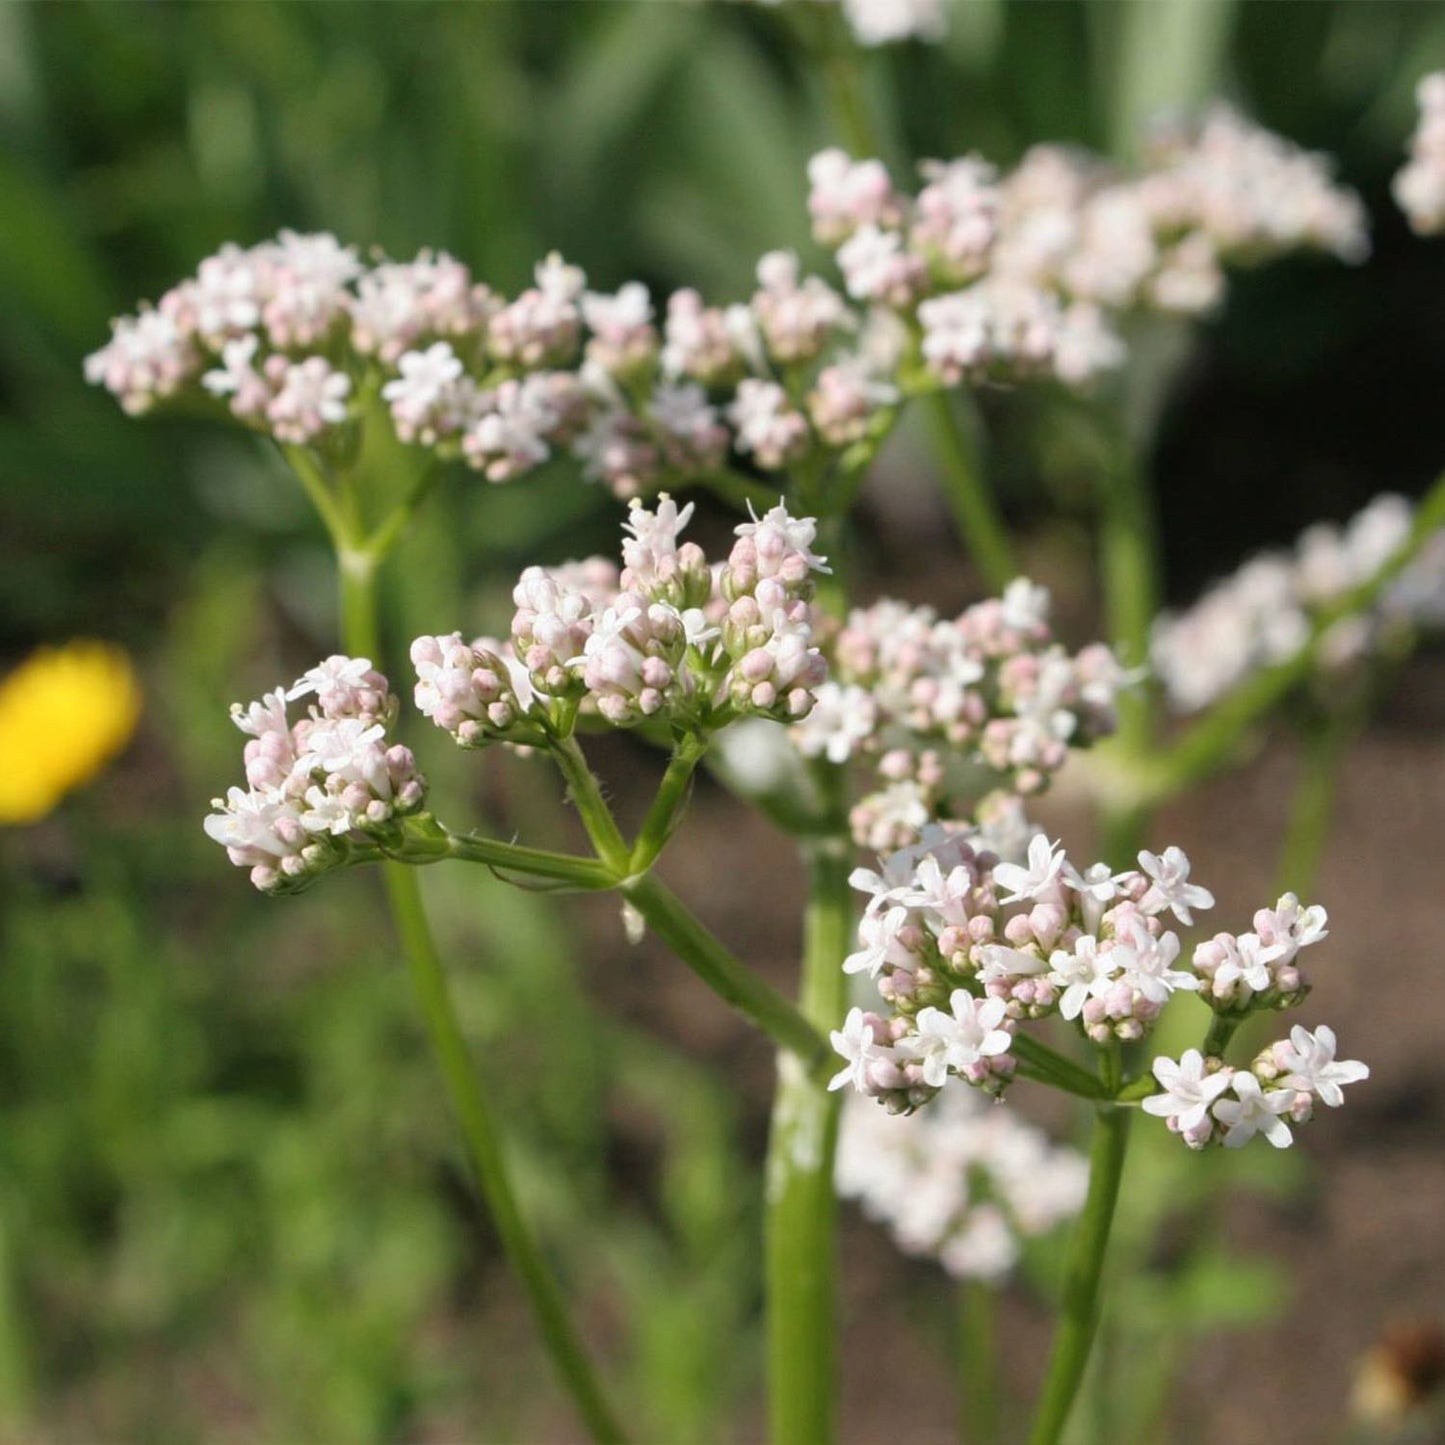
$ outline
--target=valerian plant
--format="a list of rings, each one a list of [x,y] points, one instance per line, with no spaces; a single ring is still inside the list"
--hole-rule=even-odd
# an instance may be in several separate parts
[[[834,1430],[835,1163],[842,1093],[849,1091],[836,1186],[977,1291],[1006,1277],[1027,1238],[1077,1218],[1031,1440],[1060,1440],[1088,1360],[1133,1114],[1155,1116],[1190,1149],[1279,1146],[1368,1073],[1321,1023],[1230,1056],[1249,1019],[1298,1009],[1310,992],[1302,956],[1327,936],[1325,909],[1287,893],[1257,910],[1247,931],[1187,937],[1214,902],[1178,846],[1146,847],[1154,807],[1231,762],[1250,733],[1289,696],[1372,666],[1442,614],[1442,484],[1418,506],[1381,498],[1345,530],[1313,527],[1292,554],[1257,559],[1182,615],[1161,614],[1146,482],[1122,440],[1099,496],[1100,580],[1112,637],[1073,651],[1053,634],[1048,591],[1025,577],[957,408],[978,385],[1049,388],[1120,437],[1118,383],[1143,317],[1194,317],[1224,303],[1229,269],[1305,249],[1355,262],[1367,252],[1364,210],[1322,161],[1219,107],[1194,126],[1160,130],[1127,175],[1075,150],[1038,146],[1006,173],[977,156],[923,163],[910,190],[875,157],[825,149],[808,166],[806,204],[833,280],[781,250],[762,257],[750,298],[721,306],[683,288],[658,305],[637,281],[604,293],[555,254],[511,300],[445,253],[376,260],[324,233],[223,248],[154,305],[120,321],[86,370],[133,414],[180,406],[246,426],[276,444],[315,506],[337,553],[344,650],[232,714],[244,735],[244,786],[231,787],[204,825],[264,893],[291,894],[344,867],[382,865],[393,913],[483,1192],[560,1373],[595,1439],[627,1436],[512,1189],[502,1132],[459,1028],[416,881],[416,868],[457,861],[525,886],[615,892],[629,929],[648,928],[780,1049],[766,1184],[771,1423],[775,1440],[818,1445]],[[558,456],[626,502],[619,555],[523,570],[505,627],[415,638],[405,686],[380,672],[376,573],[451,463],[500,485]],[[738,794],[796,837],[809,871],[799,999],[785,999],[711,933],[655,875],[707,758]],[[899,417],[916,405],[931,414],[948,501],[987,596],[956,616],[852,593],[845,565],[857,493]],[[588,851],[570,855],[452,828],[406,745],[403,696],[463,749],[521,752],[552,764],[586,832]],[[633,728],[667,754],[640,828],[625,834],[585,754],[589,734]],[[1024,805],[1064,768],[1083,767],[1106,818],[1106,859],[1087,863],[1038,832]],[[980,1103],[1027,1082],[1086,1103],[1094,1119],[1088,1161]],[[1421,87],[1426,116],[1397,195],[1422,233],[1445,225],[1440,76]],[[727,553],[713,558],[683,536],[701,489],[744,513]],[[848,8],[865,44],[937,30],[936,6]],[[978,1328],[964,1326],[972,1429],[989,1432],[996,1391]],[[1181,994],[1208,1005],[1203,1034],[1175,1055],[1149,1043]],[[1194,719],[1166,734],[1163,704]]]

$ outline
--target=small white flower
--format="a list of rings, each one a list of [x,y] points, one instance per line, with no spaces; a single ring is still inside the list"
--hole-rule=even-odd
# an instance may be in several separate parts
[[[399,376],[382,387],[382,398],[391,404],[402,404],[420,414],[435,405],[443,396],[449,386],[461,377],[464,367],[448,343],[439,340],[425,351],[410,351],[403,354],[398,361]]]
[[[1032,839],[1029,845],[1027,867],[1002,862],[995,867],[993,876],[996,884],[1011,891],[1000,900],[1006,904],[1036,898],[1050,889],[1059,877],[1066,861],[1056,842],[1051,842],[1041,833]]]
[[[898,1050],[922,1064],[923,1080],[931,1087],[942,1087],[949,1071],[961,1071],[987,1058],[1007,1053],[1012,1041],[1012,1035],[1000,1027],[1004,1019],[1006,1004],[1000,999],[977,1000],[961,988],[953,992],[950,999],[951,1015],[933,1007],[921,1009],[916,1020],[917,1033],[899,1042]]]
[[[885,963],[897,961],[907,956],[897,942],[897,935],[907,921],[907,910],[899,906],[882,911],[870,911],[865,913],[859,924],[859,941],[863,946],[844,960],[842,967],[845,973],[866,972],[875,978]]]
[[[284,695],[289,701],[314,693],[318,695],[332,689],[348,691],[357,690],[365,686],[372,669],[371,659],[363,657],[354,658],[337,654],[307,670]]]
[[[848,1012],[841,1031],[832,1031],[830,1037],[835,1051],[846,1061],[846,1065],[830,1081],[828,1087],[831,1092],[850,1084],[862,1093],[866,1090],[868,1065],[881,1051],[876,1047],[873,1026],[865,1022],[863,1011],[855,1006]]]
[[[1120,970],[1113,950],[1099,951],[1097,937],[1086,933],[1075,941],[1073,951],[1057,950],[1050,957],[1050,980],[1062,991],[1059,1001],[1059,1012],[1065,1020],[1078,1018],[1088,997],[1099,997],[1106,993]]]
[[[1215,1118],[1228,1129],[1222,1141],[1227,1148],[1239,1148],[1259,1132],[1276,1148],[1288,1147],[1294,1139],[1288,1124],[1281,1116],[1291,1110],[1295,1093],[1288,1088],[1264,1092],[1255,1074],[1239,1070],[1230,1080],[1236,1099],[1221,1098],[1214,1103],[1212,1111]]]
[[[1270,966],[1287,950],[1280,946],[1266,947],[1258,935],[1252,932],[1239,935],[1234,939],[1234,949],[1214,973],[1214,983],[1219,990],[1239,980],[1255,993],[1266,992],[1273,984],[1273,972]]]
[[[1197,991],[1200,985],[1197,975],[1171,967],[1180,952],[1180,943],[1176,934],[1167,931],[1155,938],[1136,915],[1128,921],[1121,933],[1122,942],[1115,951],[1122,976],[1128,984],[1146,999],[1155,1004],[1164,1004],[1175,991]]]
[[[1286,893],[1279,900],[1275,909],[1260,910],[1255,916],[1255,927],[1264,942],[1278,948],[1277,957],[1289,961],[1301,950],[1323,940],[1328,934],[1326,909],[1318,905],[1302,907],[1296,894]]]
[[[1089,866],[1082,873],[1070,864],[1065,864],[1061,874],[1068,887],[1083,896],[1097,903],[1108,903],[1118,895],[1118,887],[1123,875],[1112,874],[1107,863],[1099,862]]]
[[[1006,586],[1001,598],[1001,616],[1005,625],[1017,631],[1033,632],[1047,625],[1051,603],[1050,593],[1047,588],[1033,583],[1029,578],[1020,576],[1014,579]]]
[[[843,685],[828,681],[816,690],[814,708],[791,732],[794,740],[803,756],[813,758],[822,756],[834,764],[844,764],[872,735],[877,725],[878,711],[876,700],[868,690],[855,684]]]
[[[1332,1028],[1321,1025],[1313,1034],[1298,1025],[1292,1028],[1289,1041],[1278,1045],[1276,1050],[1279,1061],[1288,1072],[1282,1082],[1289,1087],[1314,1094],[1328,1107],[1339,1107],[1343,1102],[1341,1086],[1366,1079],[1371,1075],[1368,1066],[1361,1062],[1352,1060],[1336,1060],[1337,1040]]]
[[[998,944],[987,944],[980,949],[981,961],[979,976],[983,983],[1008,982],[1018,978],[1035,976],[1048,972],[1049,962],[1038,955]]]
[[[1196,1129],[1202,1122],[1209,1108],[1230,1086],[1232,1074],[1228,1068],[1211,1074],[1205,1072],[1205,1060],[1198,1049],[1190,1049],[1183,1054],[1178,1062],[1166,1057],[1156,1058],[1151,1069],[1164,1092],[1146,1097],[1141,1105],[1144,1112],[1167,1119],[1178,1132]]]
[[[1189,883],[1190,863],[1183,851],[1176,846],[1170,846],[1160,856],[1142,850],[1138,856],[1140,867],[1153,882],[1139,905],[1145,912],[1154,913],[1171,910],[1179,921],[1187,925],[1193,922],[1191,909],[1212,909],[1215,900],[1211,892],[1203,887]]]

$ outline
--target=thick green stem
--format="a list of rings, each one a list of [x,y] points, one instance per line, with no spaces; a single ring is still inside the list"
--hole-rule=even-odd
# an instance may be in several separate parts
[[[734,956],[713,936],[662,883],[650,874],[635,876],[622,883],[621,891],[653,930],[712,990],[751,1021],[782,1048],[797,1056],[808,1075],[821,1083],[833,1069],[835,1061],[827,1037],[792,1004]]]
[[[837,1206],[833,1175],[840,1095],[828,1091],[819,1076],[810,1076],[792,1055],[782,1054],[779,1065],[768,1152],[766,1194],[766,1278],[769,1372],[770,1435],[773,1445],[824,1445],[833,1438],[836,1359],[835,1283]],[[809,847],[810,892],[806,915],[800,1001],[803,1014],[819,1030],[838,1027],[847,1005],[847,979],[840,965],[849,948],[852,925],[848,846],[842,838],[828,838]]]
[[[473,1069],[447,986],[444,969],[425,916],[416,872],[405,864],[389,863],[383,868],[393,917],[428,1029],[467,1147],[468,1155],[507,1259],[522,1281],[549,1353],[594,1441],[619,1443],[626,1438],[604,1395],[600,1381],[570,1321],[564,1297],[536,1241],[524,1221],[512,1189],[499,1131]]]
[[[498,1130],[471,1062],[447,986],[443,965],[423,907],[417,872],[407,863],[390,861],[383,868],[393,921],[467,1148],[470,1160],[508,1260],[524,1287],[547,1348],[592,1438],[607,1445],[626,1439],[604,1396],[601,1384],[568,1317],[563,1296],[515,1201]],[[373,552],[340,547],[339,558],[343,644],[350,654],[379,659],[379,627],[375,584],[377,560]]]
[[[344,645],[351,656],[368,658],[379,665],[381,653],[379,617],[375,599],[378,558],[366,549],[341,548],[338,553],[341,616]]]
[[[1047,1372],[1028,1445],[1058,1445],[1082,1380],[1098,1323],[1101,1280],[1123,1171],[1132,1110],[1103,1104],[1096,1112],[1090,1156],[1090,1178],[1086,1201],[1072,1238],[1067,1261],[1061,1310]],[[1117,1071],[1104,1082],[1118,1088]]]
[[[985,1281],[966,1279],[960,1282],[958,1292],[957,1337],[958,1382],[960,1399],[959,1436],[960,1445],[996,1445],[999,1429],[999,1394],[996,1322],[998,1297],[996,1288]]]
[[[943,493],[965,546],[990,590],[999,593],[1018,572],[1011,541],[1001,515],[983,477],[977,451],[958,416],[951,395],[945,391],[932,391],[920,399],[933,425]]]
[[[1211,1020],[1201,1051],[1207,1057],[1222,1058],[1242,1021],[1242,1016],[1216,1013]]]
[[[339,498],[316,456],[306,447],[298,445],[283,445],[281,450],[292,472],[299,481],[326,528],[334,547],[339,554],[354,540],[345,518]]]

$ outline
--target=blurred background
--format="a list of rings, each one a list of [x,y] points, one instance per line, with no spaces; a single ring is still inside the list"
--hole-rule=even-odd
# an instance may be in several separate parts
[[[110,770],[39,823],[0,829],[0,1439],[143,1441],[569,1441],[575,1434],[470,1188],[371,876],[344,877],[299,900],[263,900],[202,836],[198,820],[238,769],[227,705],[289,679],[335,645],[330,555],[299,493],[254,439],[172,419],[129,420],[80,374],[113,315],[159,293],[223,242],[319,228],[398,257],[444,246],[508,293],[555,247],[605,290],[629,279],[741,298],[761,251],[809,243],[802,168],[831,132],[822,81],[776,8],[726,3],[52,3],[11,0],[0,22],[0,664],[77,636],[120,642],[137,661],[145,705],[135,741]],[[1445,63],[1445,8],[1417,4],[968,0],[951,8],[948,40],[869,53],[864,78],[898,156],[982,153],[1008,164],[1036,141],[1071,141],[1124,157],[1149,116],[1224,95],[1261,123],[1334,156],[1373,214],[1374,254],[1358,269],[1299,260],[1238,278],[1174,383],[1154,454],[1172,601],[1315,519],[1343,519],[1382,489],[1419,493],[1445,461],[1445,244],[1416,241],[1388,200],[1422,73]],[[646,1441],[759,1439],[758,1179],[771,1077],[769,1051],[658,951],[628,949],[609,904],[551,906],[481,876],[427,876],[476,1056],[507,1107],[524,1192]],[[1351,1371],[1387,1330],[1415,1331],[1414,1376],[1430,1376],[1429,1326],[1445,1307],[1441,924],[1437,917],[1445,666],[1426,654],[1399,678],[1380,720],[1346,760],[1321,889],[1337,930],[1316,995],[1376,1074],[1356,1105],[1203,1225],[1176,1181],[1138,1195],[1157,1216],[1131,1318],[1144,1333],[1182,1287],[1208,1334],[1179,1341],[1183,1403],[1140,1413],[1136,1438],[1210,1442],[1333,1438],[1343,1426]],[[505,488],[458,476],[430,508],[389,577],[387,638],[497,625],[518,567],[614,546],[617,504],[562,471]],[[951,1440],[948,1284],[851,1216],[846,1247],[848,1439]],[[785,987],[797,944],[788,848],[705,786],[665,871],[712,925]],[[1032,418],[1027,397],[989,402],[994,472],[1034,570],[1058,588],[1071,643],[1091,638],[1087,458]],[[1295,758],[1285,736],[1248,768],[1165,819],[1233,920],[1263,901]],[[932,495],[927,451],[905,429],[872,484],[869,586],[952,607],[979,595]],[[542,844],[569,838],[570,821],[521,762],[477,763],[412,736],[435,789]],[[1041,1363],[1044,1312],[1025,1285],[1007,1299],[1009,1378],[1025,1392]],[[523,1071],[526,1027],[544,1016],[560,1041],[551,1069]],[[654,764],[624,739],[599,757],[613,779]],[[1064,794],[1046,819],[1075,839],[1090,821]],[[1212,1246],[1168,1228],[1175,1208]]]

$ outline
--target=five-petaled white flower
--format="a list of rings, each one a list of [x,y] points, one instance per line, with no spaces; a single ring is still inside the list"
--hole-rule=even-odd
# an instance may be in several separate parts
[[[1146,1097],[1140,1105],[1144,1111],[1154,1116],[1166,1118],[1178,1132],[1194,1130],[1202,1123],[1209,1108],[1230,1086],[1233,1071],[1226,1069],[1211,1074],[1206,1072],[1205,1060],[1198,1049],[1189,1049],[1177,1062],[1167,1057],[1156,1058],[1151,1069],[1163,1092]]]
[[[1225,1147],[1239,1148],[1260,1132],[1275,1148],[1288,1147],[1293,1141],[1292,1131],[1282,1115],[1290,1110],[1294,1101],[1294,1091],[1287,1088],[1264,1092],[1256,1075],[1245,1071],[1237,1071],[1230,1080],[1236,1098],[1220,1098],[1213,1105],[1213,1116],[1228,1129],[1223,1140]]]
[[[1081,872],[1066,862],[1061,874],[1068,887],[1083,896],[1097,903],[1108,903],[1118,895],[1118,885],[1123,875],[1114,875],[1106,862],[1099,862],[1089,866]]]
[[[882,1052],[876,1044],[873,1026],[866,1022],[863,1011],[855,1006],[848,1011],[842,1030],[833,1030],[830,1035],[834,1049],[846,1062],[845,1067],[832,1077],[828,1086],[829,1090],[837,1090],[850,1083],[861,1092],[866,1090],[868,1064]]]
[[[1066,860],[1056,843],[1051,843],[1044,834],[1038,834],[1029,843],[1027,866],[1005,863],[997,864],[993,873],[995,884],[1011,891],[1000,898],[1003,903],[1011,903],[1036,898],[1051,888],[1058,879]]]
[[[897,950],[897,935],[908,919],[907,909],[892,907],[885,910],[865,912],[859,926],[859,941],[863,946],[845,959],[842,966],[845,973],[867,972],[874,977]]]
[[[1313,1094],[1329,1107],[1338,1107],[1344,1102],[1340,1086],[1369,1078],[1370,1070],[1364,1063],[1352,1060],[1336,1060],[1337,1039],[1332,1029],[1323,1025],[1312,1033],[1300,1026],[1293,1027],[1288,1041],[1277,1046],[1278,1061],[1289,1071],[1282,1081],[1286,1086]]]
[[[920,1063],[924,1080],[930,1087],[942,1087],[949,1070],[960,1071],[985,1059],[1007,1053],[1012,1041],[1012,1035],[1002,1028],[1006,1005],[1002,999],[977,1000],[963,989],[956,989],[950,999],[951,1015],[933,1007],[921,1009],[917,1017],[915,1034],[899,1043],[898,1048]]]
[[[1171,910],[1179,921],[1187,925],[1193,922],[1191,909],[1212,909],[1215,900],[1211,892],[1201,886],[1189,883],[1190,863],[1183,851],[1176,846],[1169,846],[1161,856],[1142,850],[1138,856],[1140,867],[1151,880],[1151,885],[1139,905],[1145,912],[1156,913]]]
[[[1059,1012],[1067,1021],[1079,1017],[1087,998],[1101,996],[1108,991],[1119,971],[1119,962],[1113,950],[1100,951],[1097,938],[1091,934],[1083,934],[1076,940],[1072,951],[1061,949],[1054,951],[1050,957],[1050,979],[1062,992],[1059,1002]]]

